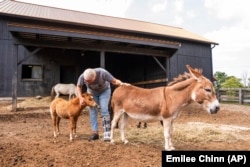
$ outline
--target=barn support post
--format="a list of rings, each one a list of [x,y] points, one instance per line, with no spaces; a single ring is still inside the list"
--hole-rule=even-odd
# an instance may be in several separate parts
[[[100,53],[100,66],[103,68],[105,68],[105,51],[102,50]]]
[[[20,45],[14,45],[13,50],[13,68],[12,83],[12,110],[10,111],[15,112],[17,111],[17,86],[18,70],[18,64],[17,66],[18,58],[18,46]]]
[[[170,79],[171,74],[170,73],[170,58],[168,57],[166,57],[166,71],[167,85]]]
[[[166,74],[166,69],[165,68],[158,59],[154,56],[153,57],[154,59],[157,63],[162,69]]]

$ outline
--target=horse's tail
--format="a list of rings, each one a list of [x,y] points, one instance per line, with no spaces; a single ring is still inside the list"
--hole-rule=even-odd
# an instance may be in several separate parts
[[[56,92],[55,94],[54,86],[55,87],[54,85],[51,90],[51,101],[54,100],[55,96]]]

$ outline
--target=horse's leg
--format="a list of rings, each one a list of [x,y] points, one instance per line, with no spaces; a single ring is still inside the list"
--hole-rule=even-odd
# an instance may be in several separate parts
[[[120,131],[121,133],[121,139],[124,143],[125,144],[129,143],[128,142],[128,141],[125,137],[125,128],[128,115],[125,113],[123,113],[121,119]]]
[[[57,136],[56,129],[57,131],[56,122],[56,116],[53,116],[51,113],[52,120],[54,127],[54,137],[58,137]]]
[[[174,150],[175,149],[173,145],[171,140],[172,136],[172,126],[173,118],[169,117],[171,118],[167,118],[163,120],[164,133],[165,141],[165,150],[170,151],[170,150]]]
[[[111,128],[110,137],[111,143],[112,143],[116,142],[114,140],[114,129],[115,129],[122,114],[122,111],[117,111],[119,112],[115,112],[113,116],[111,124]]]
[[[56,132],[58,136],[60,133],[59,126],[61,118],[58,116],[56,116]]]
[[[73,117],[68,118],[70,119],[70,136],[69,140],[72,141],[73,139],[73,134],[75,121]]]
[[[76,130],[77,126],[77,122],[79,117],[75,117],[74,119],[74,123],[73,126],[74,124],[73,129],[73,134],[75,138],[77,137]]]
[[[58,98],[60,94],[61,93],[56,92],[56,96],[54,97]]]

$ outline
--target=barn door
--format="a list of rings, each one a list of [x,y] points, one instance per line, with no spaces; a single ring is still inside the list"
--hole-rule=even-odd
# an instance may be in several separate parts
[[[61,66],[60,69],[60,83],[72,83],[76,84],[76,79],[77,81],[76,74],[76,70],[75,66]]]

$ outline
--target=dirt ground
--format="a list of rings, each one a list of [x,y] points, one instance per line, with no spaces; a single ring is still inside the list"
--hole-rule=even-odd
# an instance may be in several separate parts
[[[48,109],[49,101],[43,101],[33,98],[30,104],[25,106],[25,100],[18,103],[18,112],[10,112],[11,106],[10,101],[0,101],[0,166],[9,167],[15,166],[32,167],[36,167],[79,166],[113,166],[122,167],[129,166],[133,167],[152,166],[161,166],[161,154],[164,147],[163,131],[159,122],[149,123],[146,129],[136,127],[137,121],[129,120],[127,127],[127,135],[129,143],[125,145],[120,141],[119,130],[115,131],[116,144],[113,145],[108,142],[104,142],[101,140],[90,142],[87,139],[91,133],[88,112],[84,111],[79,119],[77,129],[78,137],[71,142],[69,140],[68,120],[62,120],[60,126],[62,134],[58,138],[54,139],[53,134],[53,128]],[[173,142],[175,146],[176,150],[250,150],[250,106],[221,104],[221,110],[216,114],[210,115],[199,106],[195,104],[191,104],[190,106],[185,108],[180,116],[174,123]],[[102,138],[101,118],[99,121],[100,134]]]

